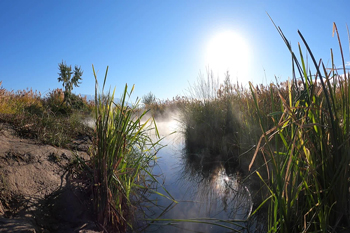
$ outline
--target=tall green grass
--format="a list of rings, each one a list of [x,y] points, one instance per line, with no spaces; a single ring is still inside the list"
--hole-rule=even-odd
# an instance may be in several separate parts
[[[346,72],[343,54],[338,32],[335,23],[332,31],[337,33],[343,66],[343,74],[339,76],[332,57],[332,65],[331,69],[326,69],[322,61],[317,62],[314,57],[308,44],[300,32],[298,32],[312,61],[316,74],[311,76],[311,69],[306,66],[305,56],[302,52],[302,47],[299,43],[299,60],[279,27],[276,27],[291,53],[293,61],[293,80],[288,83],[288,97],[284,96],[278,91],[282,106],[275,106],[276,111],[268,115],[274,119],[274,126],[268,129],[262,124],[264,116],[261,112],[261,106],[257,89],[250,85],[263,134],[260,139],[251,166],[259,152],[269,162],[266,166],[269,176],[265,179],[257,172],[268,188],[269,195],[262,204],[268,203],[269,207],[268,214],[269,218],[268,223],[269,232],[345,232],[350,229],[349,214],[349,180],[350,150],[349,138],[350,116],[350,89],[349,76]],[[299,74],[301,78],[301,86],[296,78]]]
[[[156,178],[151,175],[152,166],[155,162],[156,158],[156,154],[161,147],[159,135],[155,124],[150,124],[151,118],[144,120],[144,117],[147,111],[136,114],[135,113],[138,108],[139,100],[132,107],[128,103],[128,99],[133,92],[134,86],[129,93],[128,88],[126,84],[120,103],[115,103],[114,100],[115,91],[104,93],[106,79],[108,71],[108,66],[107,68],[101,92],[99,89],[96,74],[93,66],[94,75],[96,80],[95,97],[96,137],[93,155],[93,169],[94,185],[93,192],[95,209],[98,216],[98,221],[104,228],[108,229],[112,232],[125,232],[128,227],[132,227],[133,207],[131,196],[138,194],[137,190],[146,189],[149,185],[148,180],[156,182]],[[150,131],[154,132],[157,137],[155,141],[151,138]]]

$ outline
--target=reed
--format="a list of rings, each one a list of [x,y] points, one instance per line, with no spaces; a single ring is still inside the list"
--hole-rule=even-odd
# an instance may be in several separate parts
[[[349,154],[350,100],[349,96],[350,92],[349,76],[346,72],[342,48],[335,23],[332,31],[337,33],[343,66],[343,74],[339,75],[332,56],[332,65],[331,69],[326,69],[322,61],[317,63],[308,44],[300,32],[298,32],[311,58],[316,74],[312,76],[310,70],[306,65],[301,45],[299,44],[299,57],[292,51],[291,46],[279,27],[276,27],[291,53],[293,61],[293,79],[288,82],[288,97],[283,96],[279,90],[277,91],[283,106],[275,106],[276,111],[269,115],[274,121],[274,127],[266,128],[262,123],[264,116],[261,112],[260,100],[257,89],[253,85],[249,85],[254,99],[256,110],[259,116],[261,129],[263,133],[259,141],[257,149],[251,162],[251,166],[259,152],[269,162],[266,166],[269,175],[267,179],[257,173],[268,189],[269,195],[261,205],[269,204],[268,225],[269,232],[336,232],[345,231],[350,228],[349,219],[349,170],[350,158]],[[301,78],[299,85],[296,78],[299,74]]]
[[[241,166],[247,171],[250,159],[244,159],[252,155],[252,153],[246,153],[254,147],[259,139],[261,134],[258,117],[253,97],[249,91],[237,83],[235,84],[231,82],[229,73],[226,74],[225,81],[221,84],[215,80],[212,73],[208,72],[206,77],[200,76],[196,84],[192,86],[189,91],[190,95],[181,107],[180,121],[185,139],[186,153],[189,155],[194,155],[211,159],[218,158],[222,161],[231,161],[243,159]],[[281,105],[281,101],[277,98],[278,94],[277,87],[272,85],[268,86],[260,85],[255,87],[259,91],[261,111],[262,115],[267,115],[273,111],[276,105]],[[264,117],[260,119],[263,126],[268,127],[273,126],[273,119]],[[279,89],[283,96],[286,96],[285,84],[282,83]]]
[[[134,114],[138,108],[139,100],[132,106],[127,104],[129,98],[133,91],[134,86],[129,93],[126,85],[119,104],[114,102],[115,88],[113,92],[104,93],[106,79],[108,71],[108,66],[107,68],[101,92],[99,89],[96,74],[93,66],[94,75],[96,80],[95,97],[96,139],[94,144],[93,161],[93,169],[94,185],[93,192],[95,209],[98,216],[98,222],[105,228],[110,228],[111,231],[125,232],[128,227],[132,227],[133,204],[131,200],[131,195],[137,195],[137,190],[144,189],[148,189],[149,180],[156,182],[156,178],[150,173],[155,162],[157,152],[161,147],[159,143],[160,139],[157,128],[155,123],[150,125],[152,118],[144,120],[144,117],[147,111],[138,114]],[[150,132],[155,132],[156,140],[152,140]]]

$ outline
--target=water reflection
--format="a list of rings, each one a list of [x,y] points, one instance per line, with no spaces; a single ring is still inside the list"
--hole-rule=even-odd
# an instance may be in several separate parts
[[[170,145],[162,149],[159,153],[158,167],[153,171],[158,175],[163,174],[164,178],[164,186],[179,203],[175,204],[167,199],[159,197],[159,195],[150,195],[148,198],[158,205],[145,209],[145,215],[138,219],[142,226],[140,231],[145,232],[231,232],[235,230],[242,232],[265,232],[263,221],[259,215],[248,218],[252,212],[253,206],[252,196],[246,183],[242,183],[242,179],[245,175],[239,164],[238,159],[231,155],[230,156],[210,153],[207,150],[197,154],[193,153],[188,153],[185,149],[184,141],[177,138],[176,143],[171,139],[164,143]],[[156,221],[140,221],[142,219],[159,219]],[[158,191],[166,195],[166,193],[159,188]],[[218,226],[219,225],[229,227],[229,229]],[[147,224],[152,223],[145,228]]]
[[[252,206],[251,196],[248,189],[244,185],[240,183],[240,177],[241,173],[235,169],[237,166],[233,164],[225,164],[216,157],[202,157],[199,155],[188,155],[185,150],[180,162],[182,168],[179,180],[182,184],[191,190],[192,200],[199,200],[205,208],[205,215],[210,216],[219,214],[226,219],[234,219],[243,220],[247,219],[251,212]]]

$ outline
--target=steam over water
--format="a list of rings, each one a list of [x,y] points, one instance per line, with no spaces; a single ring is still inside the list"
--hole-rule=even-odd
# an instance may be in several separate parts
[[[162,208],[155,206],[145,211],[148,216],[142,216],[138,217],[140,225],[142,225],[142,218],[152,219],[156,218],[161,219],[169,219],[174,221],[155,221],[142,231],[149,232],[227,232],[231,230],[213,225],[202,223],[192,223],[180,221],[175,221],[181,219],[201,219],[197,221],[208,222],[207,218],[226,220],[246,220],[251,213],[252,209],[252,200],[251,195],[247,187],[240,183],[238,173],[227,174],[227,170],[221,161],[216,158],[212,160],[203,159],[200,155],[186,155],[184,139],[179,131],[164,139],[162,144],[169,145],[158,152],[158,165],[154,168],[153,172],[160,177],[159,179],[164,186],[179,204],[173,203],[169,200],[153,193],[149,198],[153,200]],[[175,130],[179,130],[179,124],[175,115],[175,117],[156,121],[159,132],[163,136],[168,135]],[[209,221],[228,226],[235,229],[244,231],[243,227],[239,227],[231,224],[209,220]],[[245,227],[252,228],[245,223],[237,223]],[[163,190],[159,189],[158,191],[167,195]]]

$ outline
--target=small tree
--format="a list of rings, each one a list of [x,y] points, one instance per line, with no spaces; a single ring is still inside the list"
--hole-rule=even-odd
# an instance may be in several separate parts
[[[62,63],[59,63],[59,75],[58,80],[59,82],[63,82],[63,84],[62,84],[65,89],[64,94],[64,102],[68,105],[70,104],[71,94],[71,93],[73,89],[73,84],[75,87],[79,87],[79,85],[77,85],[82,83],[78,81],[82,79],[81,77],[83,73],[81,69],[81,67],[75,66],[75,68],[73,72],[71,66],[67,66],[65,62],[62,61]]]
[[[152,104],[156,102],[156,98],[154,94],[151,92],[149,92],[149,93],[143,96],[142,100],[143,104],[148,105]]]

